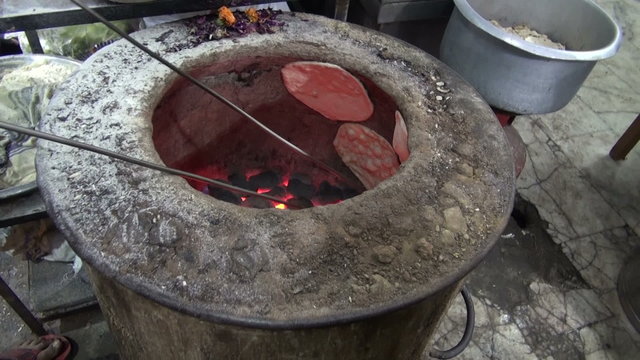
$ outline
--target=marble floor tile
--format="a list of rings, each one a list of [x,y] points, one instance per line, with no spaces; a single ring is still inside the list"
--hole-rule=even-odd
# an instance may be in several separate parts
[[[587,288],[564,289],[541,281],[533,281],[529,286],[528,301],[511,309],[502,309],[487,299],[480,296],[472,296],[476,311],[476,323],[474,336],[469,348],[459,355],[459,359],[579,359],[587,355],[593,358],[606,355],[613,359],[626,359],[619,354],[628,354],[639,346],[637,342],[631,345],[623,344],[624,341],[636,341],[635,337],[629,333],[629,328],[622,325],[616,316],[603,304],[602,299],[594,290]],[[434,348],[445,349],[457,343],[461,337],[466,319],[466,312],[463,301],[458,297],[452,303],[448,312],[442,320],[435,337]],[[613,333],[604,333],[609,326]]]
[[[618,231],[605,231],[601,233],[575,239],[567,241],[562,244],[562,249],[566,256],[570,259],[585,281],[595,289],[603,291],[615,289],[617,281],[618,274],[628,257],[636,246],[640,246],[637,236],[628,233],[624,228],[620,228],[622,234]]]
[[[561,243],[578,236],[569,219],[560,206],[546,190],[540,184],[536,184],[526,188],[518,189],[518,193],[527,201],[535,204],[539,213],[541,218],[548,223],[547,231],[556,243]]]
[[[538,118],[530,117],[518,117],[514,125],[522,137],[527,149],[527,160],[525,163],[525,168],[517,180],[517,188],[525,188],[531,185],[538,184],[546,180],[554,172],[560,167],[564,167],[570,164],[569,160],[559,147],[547,134],[550,130]]]
[[[556,112],[542,115],[530,115],[531,118],[536,119],[546,126],[548,136],[554,140],[578,135],[582,135],[602,131],[610,130],[607,124],[601,121],[585,121],[585,119],[593,118],[597,118],[597,114],[591,107],[591,102],[588,104],[579,97],[576,96],[562,109]],[[521,118],[516,118],[514,122],[519,122]],[[580,91],[584,91],[584,84]],[[591,97],[587,98],[591,101]]]
[[[628,111],[623,111],[617,110],[615,111],[603,111],[598,113],[599,118],[609,126],[613,133],[617,135],[616,139],[625,132],[640,112],[640,110]],[[630,153],[636,153],[640,152],[636,148]],[[614,144],[610,144],[611,148]]]
[[[603,304],[605,304],[610,311],[614,314],[618,321],[621,326],[626,329],[626,331],[632,334],[640,335],[634,328],[621,305],[620,299],[617,288],[613,288],[602,292],[599,296]],[[640,347],[640,342],[638,344]]]
[[[609,179],[618,179],[631,185],[640,185],[640,181],[637,177],[640,173],[638,166],[640,163],[640,148],[633,148],[624,160],[615,161],[608,156],[610,150],[620,137],[622,135],[611,130],[561,139],[555,141],[563,152],[576,167],[584,171],[597,183],[602,186],[609,184],[609,187],[615,187],[616,184],[609,183]]]
[[[495,357],[503,359],[512,359],[516,360],[523,359],[538,359],[538,358],[530,347],[526,342],[520,330],[517,325],[513,323],[502,325],[500,325],[495,328],[495,333],[493,339],[494,353],[502,355]]]
[[[587,79],[578,92],[576,98],[580,100],[579,106],[585,106],[595,113],[608,112],[637,112],[639,106],[637,102],[639,91],[633,84],[634,79],[628,79],[634,76],[632,72],[626,72],[626,74],[620,74],[615,69],[621,68],[612,63],[623,59],[631,54],[625,49],[621,49],[619,53],[613,58],[597,63]]]
[[[612,315],[594,291],[590,289],[573,289],[565,291],[561,289],[542,282],[533,282],[530,286],[530,296],[533,300],[528,306],[532,309],[535,314],[550,322],[556,322],[555,329],[558,333],[567,333],[584,326],[593,323],[606,319]]]
[[[587,289],[565,291],[544,283],[533,283],[531,286],[535,295],[531,304],[519,306],[512,312],[500,309],[483,298],[473,297],[476,310],[476,322],[475,332],[471,343],[456,359],[466,360],[481,359],[554,359],[560,360],[573,359],[607,359],[618,360],[633,359],[640,349],[640,335],[633,333],[629,327],[624,325],[618,317],[605,314],[606,310],[597,301],[594,293]],[[448,349],[460,340],[464,326],[465,316],[464,303],[457,298],[452,304],[448,313],[443,319],[438,330],[434,347],[440,349]],[[550,317],[556,320],[556,324],[550,321]],[[431,359],[425,354],[423,360]]]
[[[530,284],[530,302],[519,307],[512,315],[525,339],[538,358],[632,359],[640,357],[640,336],[631,326],[621,309],[616,290],[618,274],[626,259],[640,244],[637,234],[640,234],[640,145],[633,149],[625,160],[616,162],[608,157],[609,150],[640,112],[640,68],[637,61],[640,56],[640,2],[633,0],[594,0],[621,25],[624,35],[622,46],[616,56],[598,63],[573,100],[564,108],[554,113],[518,117],[514,124],[526,144],[529,161],[517,183],[518,193],[535,205],[543,220],[549,223],[548,231],[555,242],[561,243],[562,251],[575,267],[590,288],[565,290],[540,282]]]
[[[609,150],[618,139],[618,135],[610,131],[573,137],[565,139],[559,139],[557,143],[570,160],[596,189],[606,202],[612,206],[625,221],[629,225],[638,231],[638,221],[640,217],[640,146],[632,150],[625,160],[613,161],[608,155]]]
[[[516,308],[514,316],[516,322],[519,328],[537,356],[542,359],[547,358],[558,359],[562,358],[573,359],[579,358],[583,350],[579,338],[574,330],[564,323],[561,318],[555,317],[547,310],[542,310],[539,306],[534,304],[533,306],[525,305]]]
[[[615,320],[611,320],[617,322],[618,326],[626,331],[631,335],[635,334],[638,341],[640,336],[640,335],[633,327],[626,315],[621,305],[618,293],[616,288],[605,290],[606,291],[595,290],[600,293],[599,295],[601,301],[611,312],[614,316]],[[638,342],[638,346],[640,347],[640,342]]]
[[[634,0],[595,0],[616,22],[622,30],[623,34],[623,39],[620,50],[617,55],[612,58],[603,61],[617,73],[622,80],[632,85],[640,79],[640,73],[627,71],[635,69],[634,56],[638,54],[638,49],[640,49],[640,13],[640,4]]]
[[[539,184],[526,189],[518,188],[519,193],[537,206],[544,220],[554,225],[558,232],[583,236],[600,232],[611,228],[624,226],[625,222],[621,217],[602,197],[580,171],[572,166],[559,167]],[[562,216],[545,217],[545,213],[556,213],[559,211]],[[546,201],[541,203],[536,201]]]
[[[620,321],[616,318],[612,318],[580,329],[579,333],[584,346],[584,354],[586,359],[609,359],[616,360],[635,359],[640,353],[640,348],[637,336],[620,325]]]
[[[637,210],[630,208],[623,208],[619,210],[624,219],[628,219],[629,225],[632,230],[637,234],[640,234],[640,215],[639,215]]]
[[[607,157],[610,149],[640,111],[640,66],[640,0],[594,0],[619,23],[624,34],[622,46],[616,56],[598,63],[575,97],[565,108],[550,114],[519,116],[514,123],[527,148],[527,162],[517,182],[517,190],[524,199],[534,204],[543,221],[548,223],[548,232],[585,281],[577,288],[560,284],[552,285],[540,279],[530,283],[526,301],[513,308],[501,309],[478,293],[474,299],[483,324],[478,326],[469,353],[461,355],[462,359],[519,359],[640,359],[640,336],[625,318],[619,303],[616,288],[618,274],[625,260],[634,249],[640,246],[640,145],[630,152],[626,160],[616,162]],[[457,300],[444,321],[449,332],[441,333],[436,344],[459,339],[464,322],[462,301]]]
[[[555,242],[559,243],[578,236],[564,211],[542,184],[552,175],[561,168],[572,166],[566,156],[557,145],[551,140],[547,134],[550,130],[538,118],[527,116],[518,118],[514,125],[520,134],[527,147],[527,156],[525,165],[516,183],[518,193],[528,201],[536,205],[542,218],[549,223],[549,230]]]
[[[475,310],[476,322],[474,333],[471,344],[456,359],[466,360],[481,359],[539,359],[527,343],[522,333],[509,313],[493,304],[487,299],[472,296]],[[449,310],[441,322],[433,346],[438,349],[447,349],[453,346],[461,339],[466,319],[466,308],[460,296],[453,301]]]

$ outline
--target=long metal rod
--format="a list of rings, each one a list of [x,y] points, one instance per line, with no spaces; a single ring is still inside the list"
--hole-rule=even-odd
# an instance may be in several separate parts
[[[76,0],[69,0],[90,14],[112,30],[156,60],[160,62],[191,82],[209,94],[213,96],[238,113],[248,119],[267,133],[299,154],[313,162],[321,168],[337,177],[346,183],[351,183],[345,176],[325,163],[313,157],[303,150],[287,140],[260,122],[252,116],[236,105],[192,76],[183,71],[154,52],[118,28],[105,18],[90,8]]]
[[[30,328],[32,332],[39,336],[42,336],[47,334],[42,322],[33,314],[13,291],[0,275],[0,294],[11,307],[25,323]]]
[[[335,1],[334,12],[334,19],[339,20],[345,22],[347,21],[348,12],[350,3],[350,0],[337,0]]]
[[[59,136],[31,129],[0,121],[0,128],[55,142],[89,151],[152,169],[175,175],[186,177],[200,181],[232,191],[237,192],[251,196],[256,196],[284,204],[293,209],[297,209],[296,205],[292,205],[281,199],[268,195],[255,192],[238,187],[192,173],[168,167],[143,160],[131,157],[109,150]]]

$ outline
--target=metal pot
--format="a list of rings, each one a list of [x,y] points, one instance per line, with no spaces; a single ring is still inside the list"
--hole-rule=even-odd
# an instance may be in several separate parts
[[[619,27],[603,10],[589,0],[540,0],[536,1],[512,0],[454,0],[456,7],[450,19],[441,44],[441,60],[458,72],[476,88],[489,104],[500,109],[520,114],[548,113],[561,109],[573,98],[597,61],[613,56],[619,48],[622,36]],[[549,36],[552,40],[565,44],[568,50],[559,50],[531,43],[492,24],[489,20],[497,20],[502,26],[525,25]]]

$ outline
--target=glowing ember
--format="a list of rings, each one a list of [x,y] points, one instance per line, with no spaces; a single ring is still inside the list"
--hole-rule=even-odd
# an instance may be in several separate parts
[[[245,175],[246,178],[249,178],[259,174],[262,172],[263,172],[263,170],[257,169],[248,169],[250,170],[246,170]]]
[[[239,172],[230,173],[225,169],[214,165],[210,165],[202,168],[193,170],[194,173],[265,195],[272,196],[290,204],[297,209],[326,205],[335,204],[358,194],[358,192],[340,184],[333,183],[323,179],[312,179],[307,175],[298,173],[288,174],[290,173],[281,174],[273,170],[256,169],[252,168],[247,170],[243,174]],[[191,186],[217,199],[245,207],[258,208],[262,209],[266,208],[289,209],[287,205],[258,197],[247,196],[196,181],[187,179]]]

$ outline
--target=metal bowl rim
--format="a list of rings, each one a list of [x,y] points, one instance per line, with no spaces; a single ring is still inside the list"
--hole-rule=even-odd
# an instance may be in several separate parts
[[[524,39],[500,29],[482,16],[471,6],[467,0],[454,0],[456,8],[468,21],[493,37],[512,46],[531,54],[551,59],[577,61],[593,61],[605,59],[614,56],[620,47],[622,39],[622,33],[618,24],[603,10],[597,4],[584,0],[585,5],[595,8],[609,23],[614,29],[614,37],[606,46],[599,49],[586,51],[575,51],[555,49],[525,41]]]
[[[34,191],[38,188],[36,180],[25,184],[11,186],[11,187],[0,190],[0,201],[28,194]]]
[[[0,56],[0,63],[5,61],[14,60],[22,60],[20,59],[28,60],[32,60],[34,61],[38,59],[44,59],[51,60],[55,62],[60,62],[65,63],[71,65],[78,66],[82,64],[81,61],[66,57],[62,56],[55,55],[41,54],[18,54],[12,55]]]

